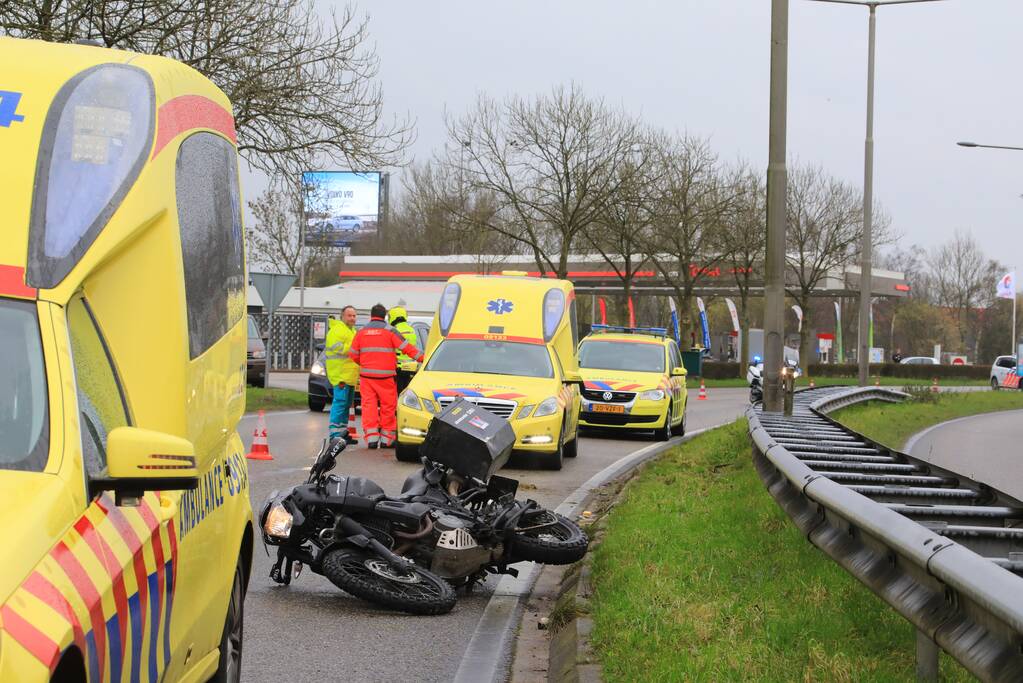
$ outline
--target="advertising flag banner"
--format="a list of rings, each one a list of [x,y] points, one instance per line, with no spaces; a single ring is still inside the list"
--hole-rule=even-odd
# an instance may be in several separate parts
[[[606,303],[605,299],[602,297],[598,299],[600,315],[601,324],[607,325],[607,312]]]
[[[798,321],[798,327],[797,331],[801,332],[802,325],[803,321],[803,311],[799,305],[793,305],[792,310],[794,311]]]
[[[837,349],[836,350],[836,359],[838,363],[844,363],[844,358],[842,340],[842,332],[841,309],[839,302],[835,301],[834,305],[836,317],[836,330],[835,341]]]
[[[999,281],[997,285],[996,292],[998,298],[1004,298],[1011,299],[1016,296],[1015,272],[1013,271],[1004,275]]]
[[[704,304],[702,298],[697,297],[697,303],[699,310],[700,320],[702,331],[702,335],[703,347],[709,349],[711,346],[708,321]]]
[[[355,242],[375,236],[378,229],[381,194],[381,174],[377,172],[323,171],[302,173],[306,227],[305,242],[307,246],[336,247],[346,247]]]
[[[677,308],[674,299],[669,298],[669,304],[671,316],[672,329],[677,343],[681,345],[681,339],[679,319]]]
[[[629,327],[635,327],[635,312],[633,300],[630,295],[627,302],[628,307],[629,323]]]
[[[725,301],[729,311],[733,325],[733,329],[736,333],[740,331],[740,326],[738,317],[736,307],[734,303],[730,298],[726,298]]]

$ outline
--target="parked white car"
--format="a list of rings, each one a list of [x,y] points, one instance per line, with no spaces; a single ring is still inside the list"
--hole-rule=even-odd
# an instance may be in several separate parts
[[[992,366],[990,381],[993,390],[997,390],[999,387],[1004,386],[1006,377],[1016,372],[1017,361],[1015,356],[1010,355],[1008,356],[1001,356],[997,358]]]
[[[932,357],[906,357],[899,362],[902,364],[911,364],[934,365],[939,365],[938,361]]]

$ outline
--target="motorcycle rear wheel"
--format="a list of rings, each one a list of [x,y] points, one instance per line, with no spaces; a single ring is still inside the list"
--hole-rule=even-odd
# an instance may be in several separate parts
[[[448,582],[425,569],[411,564],[404,573],[393,569],[385,560],[361,550],[344,548],[327,552],[322,561],[322,569],[324,576],[339,588],[357,597],[397,610],[420,615],[438,615],[450,612],[456,601],[456,594]]]
[[[545,564],[558,565],[567,565],[581,560],[587,552],[589,539],[577,525],[563,516],[546,510],[538,514],[529,516],[520,522],[521,528],[553,523],[540,529],[517,531],[513,534],[508,542],[510,553],[516,560],[529,560]]]

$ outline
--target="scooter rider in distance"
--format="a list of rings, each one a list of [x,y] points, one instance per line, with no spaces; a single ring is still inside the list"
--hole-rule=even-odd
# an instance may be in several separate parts
[[[381,304],[375,304],[371,310],[371,321],[356,334],[349,353],[350,358],[360,366],[360,389],[362,398],[363,426],[369,448],[374,449],[378,447],[393,448],[397,435],[396,409],[397,405],[397,393],[395,384],[397,351],[420,363],[425,359],[423,353],[403,337],[400,332],[386,322],[387,309]]]

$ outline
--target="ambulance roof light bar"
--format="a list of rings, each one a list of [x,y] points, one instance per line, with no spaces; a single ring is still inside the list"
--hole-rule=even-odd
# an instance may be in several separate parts
[[[636,333],[641,334],[648,334],[662,336],[667,336],[668,333],[667,328],[657,327],[636,327],[618,326],[602,324],[592,324],[590,330],[598,332],[616,332],[630,334]]]

